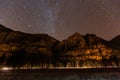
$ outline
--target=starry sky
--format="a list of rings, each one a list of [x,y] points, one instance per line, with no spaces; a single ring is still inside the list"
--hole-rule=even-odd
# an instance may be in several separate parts
[[[0,0],[0,24],[2,24],[14,30],[30,33],[46,33],[60,40],[64,39],[76,32],[78,32],[83,35],[88,33],[92,33],[107,40],[109,40],[116,36],[120,34],[120,0]]]

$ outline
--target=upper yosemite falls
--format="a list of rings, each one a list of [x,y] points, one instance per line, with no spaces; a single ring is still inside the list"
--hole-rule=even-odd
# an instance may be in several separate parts
[[[94,34],[90,34],[82,35],[79,33],[75,33],[66,39],[60,41],[46,34],[34,34],[24,33],[19,31],[15,31],[5,27],[6,26],[0,25],[0,68],[4,67],[4,66],[16,68],[41,68],[60,67],[66,67],[64,68],[71,67],[100,67],[119,66],[120,62],[120,36],[118,36],[109,41],[107,41],[99,37],[98,37]]]

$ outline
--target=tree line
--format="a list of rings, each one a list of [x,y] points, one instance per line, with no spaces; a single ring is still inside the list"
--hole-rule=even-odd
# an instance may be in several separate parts
[[[69,62],[71,65],[71,67],[75,67],[77,61],[71,58],[71,59],[69,58],[73,56],[64,56],[64,57],[59,55],[55,55],[55,54],[51,56],[43,54],[37,53],[32,53],[30,54],[26,53],[25,49],[20,49],[22,50],[13,51],[11,55],[7,56],[5,53],[1,55],[3,56],[0,57],[0,66],[6,66],[16,68],[27,67],[25,68],[29,67],[33,68],[31,67],[49,68],[50,66],[57,67],[66,67]],[[118,56],[116,55],[112,55],[108,58],[107,58],[104,56],[101,57],[103,58],[99,61],[97,61],[102,67],[113,66],[118,66],[119,68],[119,62],[120,60]],[[82,66],[85,62],[85,60],[79,60],[79,66],[82,67]],[[93,63],[97,60],[87,60],[90,61]]]

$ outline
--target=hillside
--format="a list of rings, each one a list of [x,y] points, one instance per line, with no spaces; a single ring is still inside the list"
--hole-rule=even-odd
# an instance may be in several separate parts
[[[18,67],[23,66],[27,67],[32,66],[46,67],[51,66],[57,67],[60,66],[74,67],[87,66],[99,66],[118,65],[119,63],[120,56],[119,52],[120,46],[119,47],[120,40],[120,36],[118,36],[110,41],[107,41],[99,37],[98,37],[94,34],[90,34],[82,35],[78,33],[75,33],[67,38],[67,39],[60,41],[59,41],[52,37],[46,34],[34,34],[24,33],[19,31],[15,31],[3,26],[4,25],[0,25],[0,62],[1,66],[7,65],[8,66]]]
[[[0,26],[0,47],[3,47],[1,48],[0,49],[0,51],[3,51],[4,52],[8,50],[16,50],[18,47],[18,49],[25,48],[27,51],[28,47],[30,49],[35,48],[39,48],[37,49],[42,48],[47,48],[51,50],[54,45],[57,41],[57,40],[53,38],[46,34],[29,34],[17,31],[14,31],[10,29],[3,27],[5,26]]]
[[[88,64],[90,67],[90,65],[93,66],[93,65],[96,66],[96,63],[99,67],[100,61],[104,58],[102,57],[108,58],[113,54],[111,54],[113,51],[114,50],[110,47],[108,47],[109,42],[102,39],[102,38],[95,36],[97,35],[91,34],[82,35],[78,33],[74,33],[73,35],[62,41],[57,45],[55,49],[56,49],[56,50],[59,54],[61,56],[59,62],[61,61],[62,62],[64,60],[68,61],[66,64],[67,66],[80,66]],[[67,65],[67,63],[69,63],[71,64]],[[85,63],[82,63],[83,62]]]
[[[109,44],[113,49],[115,49],[120,50],[120,35],[117,36],[110,41]]]

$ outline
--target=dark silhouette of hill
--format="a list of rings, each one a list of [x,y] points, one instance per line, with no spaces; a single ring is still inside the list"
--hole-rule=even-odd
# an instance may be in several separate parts
[[[0,24],[0,32],[9,32],[14,31]]]
[[[36,52],[38,51],[39,53],[40,48],[45,49],[48,51],[52,51],[53,46],[59,41],[55,39],[54,38],[49,36],[50,35],[44,34],[30,34],[17,31],[14,31],[1,25],[0,28],[0,48],[1,46],[0,50],[2,54],[4,52],[8,53],[7,52],[16,50],[24,48],[28,53],[31,53],[36,51]],[[7,48],[6,49],[6,50],[3,49]]]
[[[120,50],[120,35],[117,36],[110,41],[109,44],[113,49],[115,49]]]

